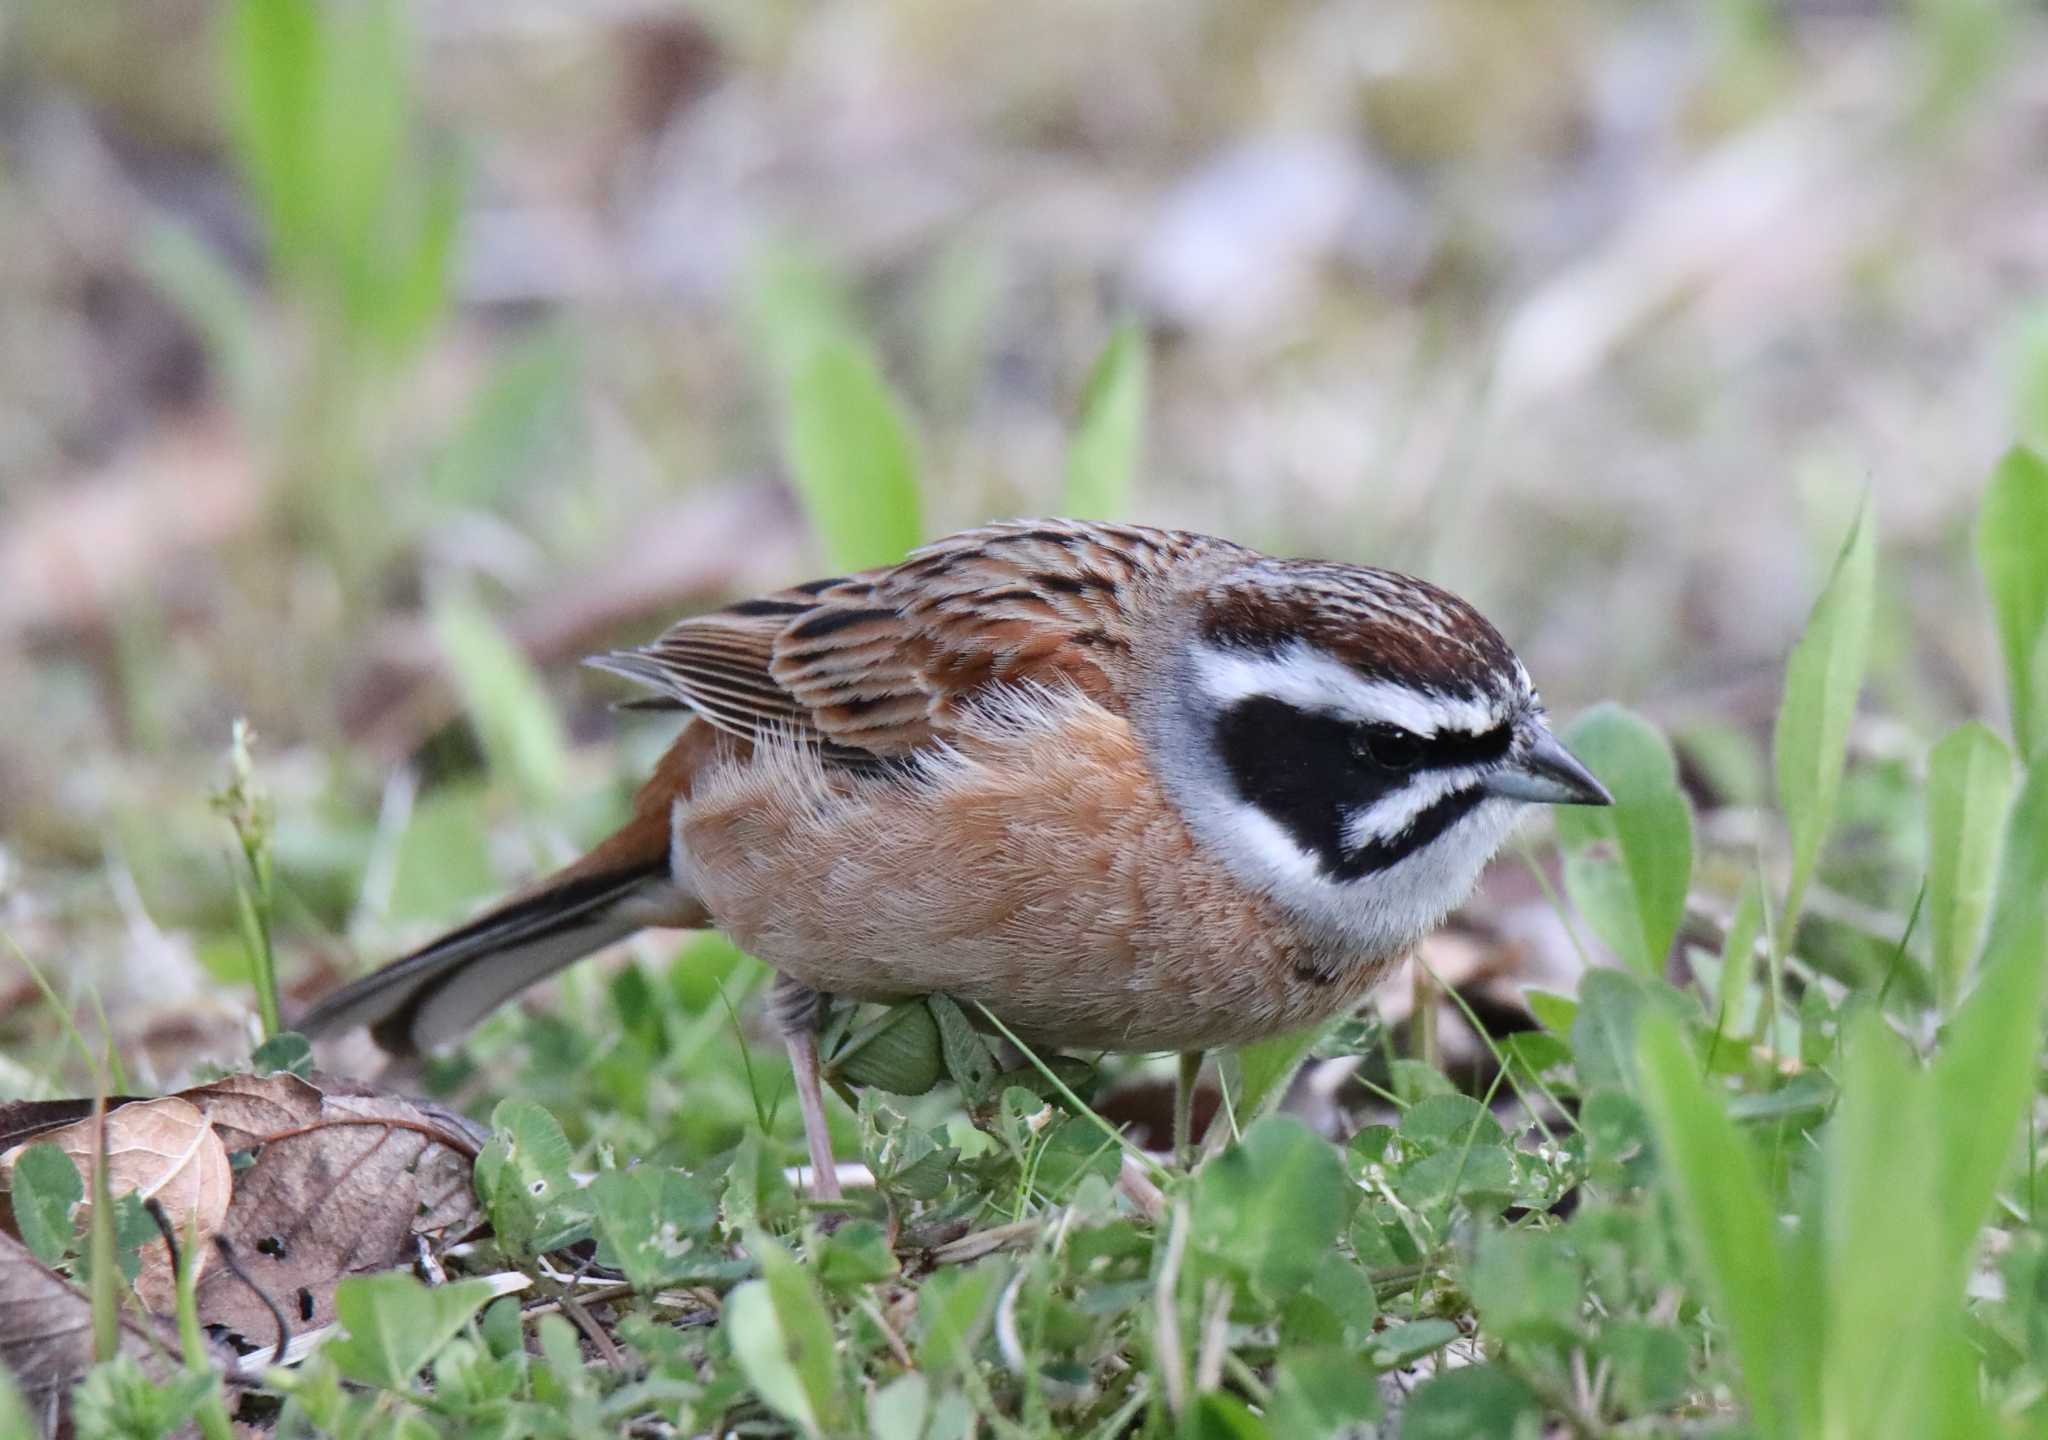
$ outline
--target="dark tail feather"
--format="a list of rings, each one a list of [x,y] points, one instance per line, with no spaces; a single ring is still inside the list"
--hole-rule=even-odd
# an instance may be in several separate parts
[[[367,1026],[380,1046],[396,1055],[415,1055],[461,1035],[511,996],[594,951],[654,922],[649,906],[632,902],[653,899],[653,891],[668,884],[667,858],[665,854],[640,864],[551,880],[322,999],[297,1026],[309,1036]]]

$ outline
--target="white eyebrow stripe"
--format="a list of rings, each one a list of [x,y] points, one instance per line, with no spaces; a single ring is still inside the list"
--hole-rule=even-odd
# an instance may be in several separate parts
[[[1253,697],[1269,697],[1306,711],[1330,712],[1365,723],[1390,724],[1423,736],[1451,731],[1472,734],[1484,733],[1499,723],[1491,707],[1480,699],[1427,693],[1386,681],[1368,680],[1303,641],[1294,641],[1276,655],[1197,643],[1193,652],[1200,680],[1210,696],[1224,707]]]

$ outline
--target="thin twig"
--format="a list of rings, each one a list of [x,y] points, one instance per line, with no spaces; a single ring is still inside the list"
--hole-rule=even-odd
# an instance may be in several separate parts
[[[277,1338],[271,1363],[282,1366],[291,1335],[290,1328],[282,1311],[269,1294],[244,1271],[235,1256],[232,1245],[225,1236],[215,1235],[214,1240],[216,1251],[229,1272],[251,1290],[270,1313],[277,1328]]]
[[[562,1311],[578,1326],[604,1359],[607,1367],[615,1371],[623,1371],[626,1367],[626,1359],[609,1336],[575,1297],[565,1292],[559,1300]]]
[[[1041,1220],[1034,1218],[974,1232],[932,1248],[928,1257],[933,1265],[965,1263],[1031,1238],[1044,1226]]]
[[[863,1294],[860,1301],[863,1311],[876,1324],[893,1356],[905,1370],[915,1369],[915,1361],[895,1327],[890,1324],[878,1303],[869,1295]]]
[[[480,1149],[465,1136],[421,1122],[399,1118],[360,1116],[328,1116],[306,1125],[266,1135],[255,1141],[254,1145],[268,1145],[282,1140],[316,1133],[327,1128],[342,1127],[377,1127],[415,1132],[472,1161],[480,1157]]]
[[[175,1277],[181,1265],[180,1252],[172,1225],[162,1204],[157,1198],[152,1197],[144,1201],[145,1212],[157,1226],[167,1250],[170,1268]]]

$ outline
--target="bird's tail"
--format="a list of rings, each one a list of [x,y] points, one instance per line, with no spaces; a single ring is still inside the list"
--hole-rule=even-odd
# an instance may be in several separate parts
[[[416,1055],[461,1035],[510,997],[588,954],[649,925],[702,926],[706,921],[670,881],[666,847],[607,842],[591,855],[440,938],[323,998],[297,1026],[310,1037],[367,1025],[379,1046],[396,1055]],[[624,831],[613,842],[630,839]]]

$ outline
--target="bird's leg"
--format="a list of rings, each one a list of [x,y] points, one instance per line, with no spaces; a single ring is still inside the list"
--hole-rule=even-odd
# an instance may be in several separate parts
[[[1202,1050],[1180,1052],[1178,1059],[1173,1120],[1173,1146],[1176,1164],[1185,1167],[1191,1162],[1193,1109],[1196,1086],[1205,1056]]]
[[[784,1038],[794,1076],[798,1101],[811,1164],[813,1199],[837,1202],[841,1197],[824,1109],[817,1041],[818,1023],[823,1013],[825,996],[785,976],[778,975],[770,995],[770,1014]]]

